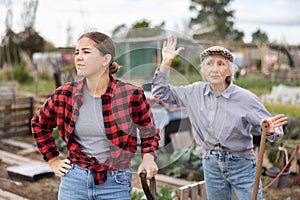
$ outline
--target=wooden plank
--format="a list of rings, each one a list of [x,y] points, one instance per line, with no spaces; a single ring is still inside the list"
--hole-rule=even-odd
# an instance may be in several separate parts
[[[198,186],[200,190],[200,198],[202,199],[206,199],[207,194],[206,196],[206,194],[205,181],[200,181]]]
[[[28,130],[15,130],[14,132],[10,132],[0,133],[0,137],[1,139],[4,138],[8,138],[13,137],[22,136],[30,134],[30,131]]]
[[[8,145],[18,148],[23,149],[18,151],[15,153],[22,156],[36,152],[38,152],[38,151],[37,147],[34,147],[33,143],[31,144],[26,143],[12,139],[2,139],[1,142]]]
[[[194,182],[183,180],[184,179],[179,179],[172,177],[160,174],[157,174],[155,177],[157,181],[160,181],[165,182],[170,184],[179,186],[180,187],[186,185],[188,185]]]
[[[12,192],[5,191],[1,189],[0,190],[0,200],[30,200],[28,199],[23,197],[16,194],[10,193]]]
[[[0,105],[9,105],[18,104],[20,105],[25,104],[29,104],[33,101],[33,97],[21,97],[23,98],[18,97],[16,98],[10,98],[0,99]]]
[[[30,133],[30,120],[33,115],[33,97],[19,97],[15,98],[5,99],[0,99],[0,136],[1,138],[6,137],[17,136],[26,134]]]
[[[190,184],[183,186],[178,189],[179,195],[180,200],[197,200],[201,199],[202,200],[206,199],[205,181],[202,181],[198,182]]]
[[[12,139],[2,139],[1,142],[5,144],[6,144],[19,148],[25,149],[29,149],[33,148],[33,144],[30,144],[19,141]]]
[[[1,121],[0,123],[2,124],[7,123],[7,121],[11,122],[23,120],[21,121],[27,121],[25,120],[29,121],[30,120],[32,116],[31,113],[19,113],[17,114],[13,114],[9,116],[0,116]]]
[[[199,183],[197,182],[198,183],[190,184],[189,186],[190,190],[190,194],[191,200],[198,200],[200,198],[200,194],[199,187],[198,188]]]
[[[35,163],[41,165],[47,165],[47,166],[49,165],[45,162],[38,161],[26,158],[26,157],[21,156],[8,152],[0,150],[0,159],[4,162],[13,165],[17,165],[30,164]]]
[[[189,186],[185,186],[183,187],[182,187],[178,189],[179,193],[178,200],[188,200],[190,195],[189,196],[190,190]]]
[[[35,152],[38,152],[38,149],[36,148],[33,148],[29,149],[24,149],[16,152],[17,156],[18,155],[24,156]]]

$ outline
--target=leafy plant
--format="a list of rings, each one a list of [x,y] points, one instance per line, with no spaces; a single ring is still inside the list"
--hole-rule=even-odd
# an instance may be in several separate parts
[[[176,198],[177,197],[177,193],[173,191],[174,192],[170,191],[170,189],[166,187],[162,187],[160,190],[160,191],[158,195],[157,200],[172,200]]]
[[[164,169],[165,174],[168,175],[172,176],[176,178],[184,178],[188,180],[194,180],[196,181],[203,180],[202,166],[202,162],[200,157],[201,153],[201,149],[198,148],[193,145],[186,149],[177,151],[174,152],[166,162],[170,162],[170,160],[177,160],[174,162]]]
[[[28,83],[33,81],[33,78],[25,68],[23,64],[21,64],[13,68],[13,74],[14,80],[16,80],[20,83]]]
[[[67,153],[68,150],[66,144],[60,136],[58,132],[58,128],[56,128],[58,127],[54,128],[52,133],[53,137],[55,140],[55,142],[60,152],[65,153]]]
[[[131,200],[142,200],[142,199],[144,195],[144,193],[139,191],[134,190],[134,192],[132,189],[131,194]]]

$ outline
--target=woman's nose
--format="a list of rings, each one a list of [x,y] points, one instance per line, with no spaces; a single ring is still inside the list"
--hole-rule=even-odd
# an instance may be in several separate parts
[[[83,58],[83,57],[82,53],[78,53],[75,57],[75,60],[82,60]]]
[[[218,71],[218,67],[217,64],[212,64],[211,67],[211,71]]]

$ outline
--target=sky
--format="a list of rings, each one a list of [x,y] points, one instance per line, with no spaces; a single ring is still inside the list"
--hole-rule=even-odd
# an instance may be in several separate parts
[[[71,26],[73,42],[84,32],[92,30],[97,30],[105,33],[111,35],[112,30],[119,25],[124,24],[129,28],[134,23],[143,19],[150,21],[153,26],[158,25],[165,21],[165,29],[185,34],[189,20],[195,14],[189,10],[190,0],[50,0],[39,0],[39,4],[36,17],[35,30],[43,37],[58,47],[66,46],[67,42],[67,28]],[[235,11],[234,16],[234,20],[235,28],[245,33],[244,42],[251,42],[251,34],[259,28],[262,31],[267,33],[270,41],[275,42],[286,43],[294,45],[300,45],[300,0],[233,0],[229,8]],[[5,27],[6,7],[7,2],[11,1],[13,14],[12,29],[16,32],[22,31],[21,9],[25,0],[0,0],[0,38],[4,36]]]

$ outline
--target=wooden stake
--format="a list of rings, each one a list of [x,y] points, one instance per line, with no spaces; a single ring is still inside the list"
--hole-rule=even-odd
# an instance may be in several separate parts
[[[263,161],[264,151],[266,140],[266,132],[268,128],[268,124],[266,121],[262,123],[262,131],[260,144],[259,149],[259,153],[257,158],[257,162],[256,173],[254,184],[252,195],[252,200],[256,200],[257,198],[257,196],[259,184],[261,173],[262,165]]]

